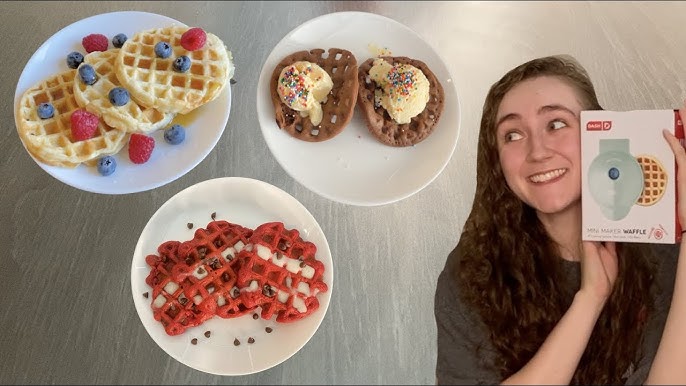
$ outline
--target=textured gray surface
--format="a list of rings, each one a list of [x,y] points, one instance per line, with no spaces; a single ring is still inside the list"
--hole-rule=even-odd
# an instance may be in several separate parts
[[[677,108],[685,96],[686,36],[682,28],[686,3],[486,2],[417,3],[413,2],[286,2],[0,2],[0,18],[3,57],[0,147],[0,294],[0,383],[132,384],[280,384],[433,384],[436,353],[433,296],[436,280],[470,210],[474,192],[476,141],[481,107],[489,86],[510,68],[532,58],[557,53],[573,54],[587,67],[596,85],[601,102],[607,109]],[[121,196],[106,196],[79,191],[56,180],[37,166],[21,145],[14,126],[12,101],[17,81],[26,62],[43,41],[63,27],[90,15],[118,10],[139,10],[167,15],[190,25],[200,25],[221,37],[234,54],[237,70],[230,118],[224,134],[208,157],[189,173],[170,184],[151,191]],[[335,287],[326,317],[311,341],[286,362],[262,373],[240,377],[219,377],[190,369],[167,355],[149,337],[136,314],[130,294],[130,262],[136,242],[149,217],[175,193],[198,182],[222,176],[242,176],[264,180],[290,193],[310,210],[326,234],[334,258]],[[393,204],[376,207],[355,207],[332,202],[314,194],[290,178],[271,155],[261,135],[255,112],[256,84],[262,64],[274,46],[289,30],[318,15],[345,10],[369,11],[391,17],[415,30],[442,55],[455,81],[462,110],[460,140],[449,164],[433,183],[414,196]]]

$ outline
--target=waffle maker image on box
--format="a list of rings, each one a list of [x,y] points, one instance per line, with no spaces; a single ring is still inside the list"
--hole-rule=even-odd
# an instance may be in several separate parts
[[[627,216],[630,210],[642,193],[644,181],[643,171],[637,160],[630,154],[629,145],[629,139],[600,139],[599,144],[599,153],[589,166],[588,175],[588,183],[591,194],[595,202],[599,205],[604,216],[608,219],[614,221],[620,220]]]

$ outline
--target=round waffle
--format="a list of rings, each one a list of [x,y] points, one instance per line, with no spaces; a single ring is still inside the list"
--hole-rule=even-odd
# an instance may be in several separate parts
[[[127,142],[128,136],[126,132],[112,128],[101,121],[93,137],[82,141],[72,140],[70,116],[79,106],[75,98],[73,85],[77,70],[70,70],[52,76],[28,89],[23,95],[17,108],[18,128],[19,136],[29,152],[40,161],[49,165],[67,167],[75,167],[82,163],[87,163],[101,156],[117,153]],[[37,112],[37,105],[48,101],[55,108],[53,117],[46,119],[39,118]]]
[[[653,205],[659,201],[665,193],[668,180],[667,174],[662,164],[654,157],[647,155],[640,155],[635,158],[642,167],[644,178],[644,187],[642,192],[636,203],[642,206],[649,206]]]
[[[218,219],[208,224],[206,228],[201,228],[196,231],[193,239],[181,244],[179,248],[179,253],[182,257],[181,262],[172,268],[172,278],[184,282],[186,296],[191,299],[197,299],[210,311],[223,318],[231,318],[240,316],[250,312],[253,308],[246,307],[240,295],[240,291],[236,284],[237,273],[240,267],[240,261],[236,256],[247,244],[253,230]]]
[[[168,27],[148,30],[137,33],[125,42],[120,50],[115,62],[115,71],[118,79],[140,105],[165,112],[185,114],[215,99],[222,91],[235,72],[231,54],[220,39],[215,34],[207,33],[207,41],[201,50],[188,51],[180,45],[181,35],[190,28],[179,26]],[[191,61],[190,69],[184,73],[175,71],[172,66],[176,58],[185,54]],[[172,47],[172,54],[166,58],[157,57],[154,51],[155,44],[162,41],[166,42]]]
[[[341,132],[350,121],[353,115],[359,85],[357,77],[358,71],[357,60],[350,51],[336,48],[330,48],[327,53],[324,49],[313,49],[309,51],[299,51],[285,57],[275,67],[269,84],[271,97],[275,112],[275,119],[278,126],[297,139],[312,142],[321,142],[332,138]],[[334,87],[329,94],[326,102],[321,105],[323,115],[321,123],[317,126],[313,125],[308,117],[302,118],[299,112],[292,109],[283,103],[278,94],[277,89],[280,73],[285,67],[299,61],[305,61],[317,64],[330,75]]]
[[[255,229],[250,239],[251,245],[240,252],[241,268],[238,274],[238,284],[242,289],[242,296],[247,307],[261,307],[261,318],[268,319],[277,314],[276,322],[292,322],[308,316],[319,308],[317,293],[328,291],[328,286],[322,280],[324,269],[323,263],[315,258],[316,246],[312,243],[303,240],[296,229],[287,230],[282,222],[264,223]]]
[[[87,64],[92,66],[97,74],[98,80],[92,85],[87,85],[76,76],[74,84],[74,95],[79,106],[94,114],[99,116],[110,126],[128,132],[137,132],[148,133],[162,128],[169,124],[174,117],[174,113],[163,113],[155,109],[140,106],[132,99],[124,106],[113,106],[109,99],[109,93],[113,88],[121,86],[114,69],[116,59],[120,49],[111,49],[107,51],[96,51],[85,56],[83,65]]]
[[[357,102],[363,113],[368,129],[379,141],[390,146],[401,147],[414,145],[424,140],[432,133],[440,118],[444,107],[444,91],[439,81],[426,64],[418,60],[404,57],[381,56],[384,60],[391,64],[410,64],[423,72],[430,84],[429,99],[424,110],[418,115],[412,118],[410,123],[400,124],[394,121],[382,106],[375,106],[375,95],[376,83],[369,78],[369,71],[373,65],[373,61],[377,58],[370,58],[361,64],[358,76],[360,85]]]
[[[158,255],[147,255],[145,261],[152,268],[145,281],[152,289],[152,305],[153,315],[156,320],[161,322],[167,334],[172,336],[181,334],[188,328],[197,326],[214,316],[212,310],[203,310],[195,301],[191,301],[184,293],[185,289],[183,283],[177,281],[172,278],[171,272],[181,259],[179,252],[180,241],[168,241],[161,244],[158,248]]]

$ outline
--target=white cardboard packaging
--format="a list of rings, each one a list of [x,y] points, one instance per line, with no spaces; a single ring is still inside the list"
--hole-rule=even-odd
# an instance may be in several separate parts
[[[662,134],[662,129],[667,129],[683,142],[684,134],[683,126],[677,110],[641,110],[621,112],[602,111],[582,111],[580,117],[582,181],[582,240],[598,241],[634,242],[668,244],[675,243],[681,240],[681,227],[678,221],[676,202],[676,167],[674,154]]]

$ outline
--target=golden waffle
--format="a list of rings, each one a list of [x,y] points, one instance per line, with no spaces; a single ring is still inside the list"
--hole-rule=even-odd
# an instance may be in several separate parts
[[[50,77],[28,89],[23,95],[17,108],[18,128],[19,136],[29,152],[40,161],[53,166],[74,167],[102,156],[117,153],[127,142],[127,134],[123,131],[111,128],[101,121],[93,138],[77,142],[72,139],[70,118],[73,111],[79,108],[73,93],[73,85],[77,70],[70,70]],[[48,101],[54,108],[53,118],[45,119],[38,118],[37,105]]]
[[[357,61],[354,55],[349,51],[337,48],[330,48],[328,52],[318,48],[307,51],[299,51],[291,54],[282,59],[273,70],[270,82],[270,93],[275,112],[275,119],[278,126],[294,137],[308,142],[319,142],[327,140],[336,136],[345,128],[352,118],[357,97],[358,82],[357,78],[358,70]],[[285,67],[299,61],[307,61],[318,65],[329,74],[333,83],[333,87],[325,103],[321,105],[323,112],[323,118],[319,126],[314,126],[309,117],[303,118],[298,111],[293,110],[282,102],[277,90],[280,74]]]
[[[103,52],[97,51],[85,56],[84,63],[92,66],[97,74],[98,80],[92,85],[88,85],[81,81],[77,75],[74,84],[74,95],[79,106],[100,117],[110,126],[128,132],[137,132],[148,133],[162,128],[169,124],[175,116],[171,113],[163,113],[154,109],[141,107],[132,99],[124,106],[113,106],[109,99],[109,91],[121,85],[116,76],[114,69],[115,60],[120,49],[111,49]]]
[[[641,166],[644,177],[644,187],[641,195],[638,199],[636,203],[642,206],[649,206],[653,205],[659,201],[665,193],[668,180],[668,177],[663,166],[656,158],[646,155],[641,155],[636,157],[636,159]]]
[[[420,114],[412,118],[410,123],[404,124],[399,124],[394,121],[387,112],[384,107],[375,105],[374,94],[377,87],[375,82],[367,79],[375,58],[370,58],[361,64],[358,76],[360,84],[357,103],[362,111],[368,130],[381,142],[389,146],[400,147],[415,145],[428,137],[434,130],[440,119],[444,106],[444,91],[440,83],[435,75],[424,62],[406,57],[381,56],[390,64],[409,64],[421,70],[429,81],[430,87],[430,96],[425,108]]]
[[[185,114],[202,105],[215,99],[224,88],[233,75],[234,69],[231,54],[220,39],[211,33],[206,33],[207,39],[203,48],[196,51],[188,51],[180,45],[181,35],[190,28],[179,26],[171,26],[163,28],[147,30],[137,33],[127,40],[120,50],[115,63],[115,71],[118,79],[136,101],[143,106],[165,112]],[[172,47],[172,54],[167,58],[158,58],[154,51],[155,44],[161,41],[167,42]],[[188,56],[191,61],[190,69],[183,73],[173,70],[173,64],[176,58],[183,55]]]

